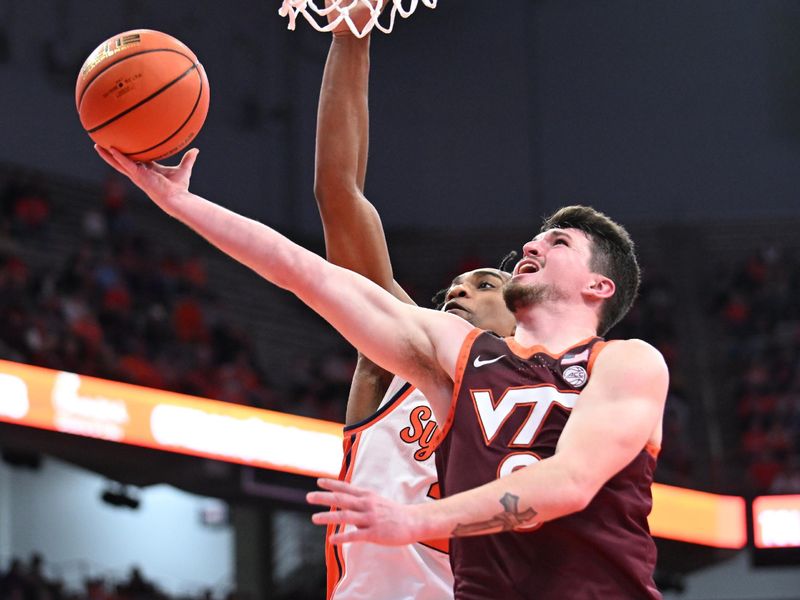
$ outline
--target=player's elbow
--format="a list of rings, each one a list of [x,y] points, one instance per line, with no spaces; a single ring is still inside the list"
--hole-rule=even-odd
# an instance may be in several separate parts
[[[564,504],[565,514],[569,514],[582,511],[588,506],[598,492],[602,484],[598,482],[592,474],[580,468],[566,469],[567,483],[564,487],[565,493],[565,500]]]
[[[593,499],[599,490],[596,488],[588,485],[584,485],[579,487],[576,487],[573,493],[571,512],[579,512],[585,509]]]
[[[334,207],[350,199],[358,197],[359,191],[355,182],[352,178],[345,177],[341,171],[330,169],[324,169],[318,168],[315,174],[314,187],[314,194],[317,202],[320,208]]]
[[[564,515],[580,512],[586,508],[594,496],[597,491],[592,491],[589,487],[577,482],[572,482],[572,484],[565,487],[563,496],[562,509]]]

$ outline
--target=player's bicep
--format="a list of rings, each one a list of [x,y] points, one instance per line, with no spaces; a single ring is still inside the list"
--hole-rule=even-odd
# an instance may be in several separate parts
[[[387,366],[381,365],[415,384],[426,392],[437,392],[447,387],[446,396],[449,400],[458,365],[459,357],[465,338],[475,328],[465,320],[450,314],[406,304],[399,304],[400,308],[397,314],[403,314],[404,330],[402,334],[404,342],[403,359],[407,371],[394,370]]]
[[[589,384],[582,392],[559,439],[557,453],[584,486],[594,492],[631,462],[646,446],[660,425],[668,386],[668,372],[662,357],[654,348],[636,339],[609,344],[597,358]]]
[[[443,377],[451,377],[456,360],[449,358],[453,351],[450,346],[456,345],[455,355],[471,325],[455,316],[403,303],[388,292],[358,274],[326,263],[321,269],[325,272],[319,280],[310,279],[307,284],[310,292],[300,294],[312,308],[325,318],[361,352],[379,366],[420,386],[435,381],[440,383]],[[452,362],[453,370],[446,370]]]

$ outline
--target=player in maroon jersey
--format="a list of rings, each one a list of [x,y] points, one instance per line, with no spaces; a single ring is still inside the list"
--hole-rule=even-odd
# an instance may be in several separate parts
[[[515,312],[519,325],[544,336],[508,339],[475,330],[468,335],[457,362],[455,398],[436,454],[443,496],[467,493],[439,503],[439,510],[402,507],[366,491],[328,480],[321,484],[334,493],[312,493],[311,502],[337,505],[349,514],[320,514],[317,522],[355,522],[361,531],[343,535],[336,542],[363,539],[399,544],[404,526],[425,531],[436,521],[453,525],[451,546],[456,598],[660,598],[652,579],[657,554],[646,523],[652,504],[650,489],[661,436],[661,420],[667,378],[663,362],[652,348],[639,341],[606,343],[595,334],[606,331],[628,311],[638,288],[639,271],[628,235],[604,217],[580,206],[556,212],[544,225],[541,234],[525,247],[525,258],[516,266],[514,279],[504,290],[509,308]],[[543,481],[563,486],[554,499],[556,512],[550,520],[533,501],[526,509],[523,500],[527,482],[516,471],[537,463]],[[584,309],[587,296],[568,293],[586,283],[586,272],[572,261],[581,254],[560,249],[576,249],[588,240],[590,269],[608,273],[612,288],[600,279],[590,283],[598,297],[605,299],[592,319]],[[454,520],[447,510],[467,516],[484,507],[476,491],[488,489],[508,489],[497,500],[504,510],[486,519]],[[635,360],[642,355],[643,374],[626,374],[626,367],[608,362]],[[558,503],[579,503],[560,516]],[[634,430],[609,432],[603,430],[621,425]],[[518,477],[521,493],[507,483]],[[546,338],[563,340],[562,344],[541,343]],[[537,275],[533,282],[524,282],[525,274]],[[654,379],[648,388],[648,365]],[[473,536],[493,532],[500,534],[477,538]]]
[[[649,509],[653,454],[660,445],[662,416],[669,376],[661,354],[641,340],[619,340],[600,346],[595,339],[624,315],[635,297],[639,274],[631,241],[624,230],[602,214],[585,207],[569,207],[558,212],[523,249],[523,254],[503,292],[507,304],[517,318],[514,338],[498,339],[489,356],[483,345],[492,337],[455,315],[408,305],[362,276],[332,264],[269,228],[191,193],[188,188],[197,150],[187,151],[178,167],[135,163],[116,150],[96,149],[104,160],[139,186],[162,210],[186,224],[224,252],[299,297],[375,363],[419,387],[450,436],[444,476],[447,498],[425,504],[403,505],[337,480],[319,480],[325,491],[309,493],[309,502],[341,509],[314,515],[315,524],[352,523],[358,527],[332,538],[333,543],[367,541],[384,544],[406,544],[419,539],[452,538],[457,599],[497,597],[500,590],[510,598],[654,598],[651,543],[644,518]],[[498,555],[488,564],[469,536],[484,535],[482,542],[496,545]],[[465,406],[471,404],[475,422],[462,433]],[[452,473],[457,461],[464,461],[474,478]],[[499,385],[480,370],[503,368]],[[539,374],[556,372],[559,379],[540,379]],[[535,548],[537,539],[545,539],[550,548]],[[588,362],[568,363],[589,352]],[[476,452],[458,456],[462,447]],[[634,556],[632,546],[646,551]],[[556,395],[541,395],[549,387]],[[483,446],[474,439],[480,433]]]

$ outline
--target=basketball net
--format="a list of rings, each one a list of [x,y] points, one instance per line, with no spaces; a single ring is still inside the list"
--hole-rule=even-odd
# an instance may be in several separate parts
[[[282,5],[279,10],[279,16],[288,17],[288,30],[295,30],[298,15],[302,15],[315,29],[321,32],[330,32],[337,28],[343,21],[347,25],[354,35],[360,38],[365,36],[374,29],[387,33],[391,33],[395,19],[398,14],[403,18],[408,18],[416,9],[420,2],[431,9],[435,8],[438,0],[406,0],[407,9],[404,5],[404,0],[349,0],[331,0],[330,5],[325,7],[325,0],[283,0]],[[350,15],[351,10],[359,8],[359,4],[365,6],[371,15],[360,31]],[[388,11],[388,25],[384,25],[378,21],[384,7],[393,6]],[[317,6],[318,1],[323,6]]]

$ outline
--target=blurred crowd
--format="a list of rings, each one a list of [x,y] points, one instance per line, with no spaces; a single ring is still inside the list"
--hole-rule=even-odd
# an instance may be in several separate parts
[[[127,577],[118,581],[103,577],[86,577],[81,590],[70,590],[60,578],[46,575],[43,556],[34,552],[28,561],[13,557],[5,570],[0,569],[0,600],[214,600],[214,595],[211,590],[206,590],[196,595],[171,596],[160,590],[156,583],[148,580],[136,566],[132,567]],[[239,600],[233,591],[218,598],[226,600]]]
[[[126,199],[126,188],[118,179],[110,178],[95,206],[80,216],[81,230],[66,256],[53,251],[46,261],[37,261],[24,251],[34,241],[38,249],[59,248],[53,226],[54,205],[43,182],[28,173],[19,173],[0,181],[0,321],[0,357],[32,364],[264,408],[341,421],[357,356],[343,341],[341,348],[295,358],[280,384],[272,382],[258,362],[254,339],[216,297],[201,256],[180,254],[177,243],[166,247],[138,226]],[[717,296],[709,300],[723,339],[719,369],[711,375],[721,383],[717,395],[722,402],[731,397],[736,407],[734,447],[748,475],[749,491],[800,492],[800,370],[795,368],[800,342],[800,307],[791,301],[800,291],[800,264],[776,248],[768,248],[731,267],[728,278],[720,278]],[[697,391],[687,384],[677,314],[675,282],[648,266],[638,301],[627,317],[611,331],[609,337],[637,337],[651,342],[663,353],[672,373],[664,425],[664,442],[656,478],[669,484],[692,485],[697,479],[697,447],[691,428],[697,412]],[[468,270],[485,263],[472,250],[453,260],[453,271]]]
[[[279,385],[270,379],[258,361],[255,343],[245,326],[218,300],[201,256],[178,250],[180,243],[165,247],[138,223],[126,197],[126,187],[117,179],[109,179],[94,207],[79,216],[80,232],[66,243],[59,236],[55,222],[62,207],[50,198],[47,183],[23,172],[0,180],[0,354],[0,358],[247,405],[341,422],[357,355],[342,339],[341,347],[295,358]],[[709,371],[727,439],[724,446],[743,493],[800,493],[800,326],[800,305],[793,301],[800,293],[800,260],[776,247],[768,247],[740,262],[717,268],[716,295],[705,298],[711,314],[707,332],[713,354]],[[664,420],[664,439],[656,475],[657,481],[684,486],[709,486],[697,457],[704,430],[696,383],[688,375],[686,350],[695,340],[687,336],[675,281],[648,264],[639,298],[630,313],[606,337],[643,339],[658,347],[670,367],[671,379]],[[158,600],[170,598],[134,568],[124,581],[86,577],[82,591],[67,591],[60,579],[44,576],[41,556],[35,555],[27,562],[14,558],[0,573],[0,600]],[[452,271],[458,273],[489,263],[472,250],[453,260]],[[426,296],[417,281],[402,279],[417,298]],[[214,595],[208,591],[192,598],[210,599]],[[286,598],[306,596],[292,591]]]
[[[353,352],[329,353],[296,362],[288,387],[276,388],[258,363],[252,339],[241,324],[232,319],[210,288],[203,259],[194,255],[185,256],[161,247],[141,231],[128,208],[123,185],[116,179],[110,179],[96,208],[82,214],[82,233],[67,255],[62,257],[50,223],[51,201],[43,186],[35,179],[21,174],[9,179],[0,193],[0,321],[0,358],[247,405],[340,420],[354,363]],[[26,259],[21,246],[33,243],[54,253],[43,266]]]
[[[690,428],[691,412],[689,402],[685,394],[682,362],[685,358],[680,351],[677,321],[678,312],[674,287],[667,279],[651,269],[646,269],[638,298],[625,318],[608,333],[607,339],[639,338],[652,344],[662,353],[670,371],[670,385],[664,413],[662,448],[658,459],[656,477],[658,481],[674,485],[691,486],[695,480],[695,463]]]
[[[757,493],[800,493],[800,367],[800,305],[796,302],[800,289],[800,265],[797,259],[776,247],[767,247],[753,254],[732,269],[728,277],[724,279],[712,306],[722,331],[723,370],[729,377],[722,382],[731,398],[731,409],[735,409],[738,446],[734,451],[744,468],[750,490]]]

